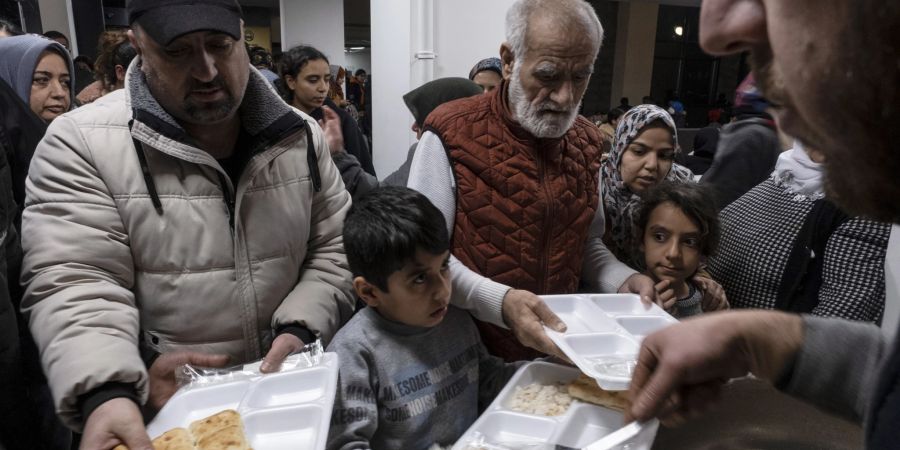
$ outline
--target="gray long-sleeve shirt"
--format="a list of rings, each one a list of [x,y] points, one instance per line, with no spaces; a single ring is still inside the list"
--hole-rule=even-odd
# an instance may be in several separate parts
[[[375,309],[367,307],[358,313],[338,333],[327,349],[338,354],[340,359],[340,376],[328,440],[327,449],[426,449],[434,443],[444,446],[452,445],[476,419],[480,411],[489,404],[518,367],[519,363],[505,364],[498,358],[488,355],[469,314],[451,306],[441,324],[432,328],[421,328],[390,321],[380,316]]]

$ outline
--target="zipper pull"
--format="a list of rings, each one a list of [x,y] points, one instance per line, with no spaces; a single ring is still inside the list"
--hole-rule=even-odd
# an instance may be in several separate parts
[[[228,181],[222,173],[217,171],[217,172],[223,193],[223,199],[226,205],[230,230],[231,230],[233,235],[235,224],[235,200],[228,186]]]

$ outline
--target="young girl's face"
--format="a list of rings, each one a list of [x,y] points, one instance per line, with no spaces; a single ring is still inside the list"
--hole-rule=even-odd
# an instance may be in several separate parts
[[[301,69],[299,73],[294,77],[286,74],[285,79],[287,86],[293,93],[293,102],[294,106],[303,111],[309,113],[322,106],[329,89],[330,68],[328,62],[322,59],[309,60]]]
[[[671,280],[675,286],[692,277],[696,272],[700,262],[701,233],[698,227],[681,209],[671,202],[664,202],[657,206],[650,215],[643,237],[643,248],[646,267],[648,271],[656,281]]]

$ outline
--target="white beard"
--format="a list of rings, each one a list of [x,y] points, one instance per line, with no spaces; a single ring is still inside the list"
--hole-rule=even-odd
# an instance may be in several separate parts
[[[581,100],[570,109],[556,103],[549,99],[535,105],[527,99],[519,75],[520,69],[517,64],[513,68],[510,79],[508,95],[515,117],[519,124],[534,136],[540,138],[560,138],[572,127],[580,109]]]

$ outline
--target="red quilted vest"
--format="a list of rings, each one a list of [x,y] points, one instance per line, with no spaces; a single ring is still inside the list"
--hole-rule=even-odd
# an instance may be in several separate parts
[[[560,139],[537,139],[511,119],[506,97],[506,83],[489,95],[476,96],[444,104],[427,117],[425,127],[440,137],[448,154],[457,182],[457,207],[451,247],[452,253],[470,269],[497,282],[538,294],[576,293],[580,279],[585,242],[599,201],[598,183],[602,138],[597,126],[579,116],[572,128]],[[480,323],[485,343],[491,351],[510,360],[534,357],[534,353],[522,352],[523,346],[507,343],[510,333],[498,328],[488,335]],[[506,337],[493,334],[500,329]]]

